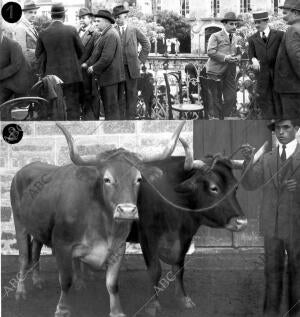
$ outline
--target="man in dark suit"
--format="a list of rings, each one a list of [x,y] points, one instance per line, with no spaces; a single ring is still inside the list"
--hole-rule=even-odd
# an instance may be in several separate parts
[[[227,12],[221,21],[224,25],[224,29],[211,35],[208,42],[207,53],[209,57],[208,61],[206,65],[207,78],[215,80],[210,89],[213,97],[213,115],[223,120],[225,116],[229,116],[236,107],[236,84],[235,80],[236,74],[236,63],[240,60],[241,56],[238,54],[237,47],[237,40],[235,34],[237,24],[239,20],[234,12]],[[217,97],[220,95],[218,81],[220,81],[221,91],[224,103]]]
[[[67,120],[79,120],[80,116],[80,106],[79,97],[80,87],[82,80],[82,72],[79,61],[83,53],[84,48],[75,27],[68,25],[64,25],[65,13],[64,7],[60,4],[53,4],[51,10],[51,14],[52,22],[45,30],[41,31],[37,44],[36,51],[36,57],[38,58],[44,54],[46,62],[45,65],[44,75],[56,75],[64,82],[63,87],[64,95],[66,100],[67,112]]]
[[[117,120],[124,119],[125,110],[123,98],[124,90],[123,83],[125,79],[124,69],[122,55],[121,41],[118,32],[112,25],[115,21],[110,12],[106,10],[99,10],[95,15],[99,20],[98,27],[101,34],[99,38],[96,42],[91,56],[82,66],[83,68],[87,68],[88,73],[92,74],[98,82],[100,86],[100,93],[104,109],[105,117],[106,120]]]
[[[299,120],[274,120],[268,127],[274,131],[279,144],[270,152],[265,154],[255,165],[250,167],[242,181],[242,185],[248,190],[261,189],[263,194],[263,200],[261,209],[262,213],[262,226],[264,237],[265,261],[265,287],[264,316],[273,317],[279,317],[283,316],[284,312],[280,312],[280,308],[283,291],[284,270],[286,255],[287,253],[288,291],[288,308],[290,317],[300,317],[300,311],[300,204],[300,146],[297,141],[296,136],[299,126]],[[245,158],[245,167],[250,160],[250,155],[253,149],[250,145],[244,145],[243,150],[243,154]]]
[[[19,96],[26,95],[32,86],[34,79],[29,66],[23,54],[21,46],[15,41],[3,35],[2,20],[0,16],[0,104],[4,103],[14,96],[16,97]]]
[[[133,26],[127,24],[127,14],[129,11],[125,9],[123,5],[120,5],[113,8],[113,14],[115,18],[117,23],[120,36],[122,41],[123,57],[124,64],[125,70],[125,76],[126,80],[125,85],[126,107],[126,120],[135,119],[136,115],[137,100],[138,94],[137,88],[138,82],[138,78],[140,78],[140,63],[144,64],[145,63],[151,48],[150,43],[146,36],[137,28]],[[140,53],[138,53],[138,44],[142,45]]]
[[[278,54],[275,67],[275,91],[279,93],[278,106],[281,109],[283,118],[300,118],[300,0],[286,0],[283,6],[279,7],[283,9],[283,18],[290,26],[286,32],[281,43]]]
[[[269,18],[267,12],[259,12],[257,13],[253,13],[253,17],[257,31],[257,32],[248,39],[249,45],[249,51],[248,49],[249,58],[252,62],[252,66],[257,72],[257,105],[260,107],[262,115],[262,119],[271,119],[277,116],[275,107],[274,84],[274,71],[277,53],[284,33],[282,31],[270,29],[268,24]]]
[[[84,119],[90,119],[94,120],[99,118],[99,114],[97,114],[98,105],[97,104],[96,95],[97,93],[96,88],[93,84],[92,76],[87,73],[86,69],[83,69],[82,72],[83,79],[83,83],[82,87],[81,94],[82,115]],[[89,46],[94,44],[90,43],[100,36],[92,22],[93,16],[92,12],[86,8],[81,8],[78,15],[80,23],[80,27],[78,33],[81,39],[82,43],[84,47],[84,52],[80,61],[81,65],[86,59],[86,57],[83,61],[84,55],[87,55],[86,51]]]

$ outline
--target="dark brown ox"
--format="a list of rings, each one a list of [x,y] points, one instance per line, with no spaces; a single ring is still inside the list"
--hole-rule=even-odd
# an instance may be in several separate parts
[[[160,306],[158,299],[158,293],[165,288],[166,284],[175,281],[175,293],[182,305],[186,308],[191,308],[195,306],[192,300],[186,293],[183,282],[185,258],[194,236],[201,225],[217,228],[225,228],[231,231],[239,231],[244,229],[248,223],[236,198],[236,191],[239,183],[233,174],[233,168],[241,168],[243,161],[234,161],[220,155],[208,156],[202,161],[193,159],[190,148],[184,140],[180,139],[185,149],[186,157],[170,157],[160,161],[148,163],[148,165],[158,168],[164,173],[153,181],[142,181],[138,200],[139,216],[139,221],[134,223],[128,241],[140,242],[151,282],[151,294],[149,298],[154,299],[147,305],[146,309],[153,317]],[[160,260],[172,266],[173,274],[169,273],[161,281],[161,267]],[[264,149],[260,149],[253,158],[253,162],[257,162]]]
[[[54,317],[70,316],[70,308],[68,304],[68,292],[72,284],[73,279],[74,265],[80,261],[85,263],[93,269],[98,270],[107,263],[106,284],[110,299],[110,317],[119,317],[124,316],[121,306],[118,291],[118,273],[125,250],[126,240],[133,220],[138,219],[137,199],[142,177],[141,172],[151,178],[155,177],[157,170],[145,169],[145,162],[164,159],[172,153],[183,125],[183,122],[178,127],[169,143],[162,153],[142,158],[137,155],[122,149],[112,150],[87,159],[79,156],[68,131],[62,126],[57,124],[64,134],[67,140],[71,159],[74,164],[60,167],[39,162],[32,163],[22,168],[13,179],[11,187],[11,200],[19,252],[20,266],[19,281],[16,292],[16,298],[25,297],[24,278],[33,253],[33,283],[39,284],[38,264],[40,252],[43,244],[52,248],[56,257],[59,274],[61,293]],[[30,239],[31,235],[34,239],[31,247]]]

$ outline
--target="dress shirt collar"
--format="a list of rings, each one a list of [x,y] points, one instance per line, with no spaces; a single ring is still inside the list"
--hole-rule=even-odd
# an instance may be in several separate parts
[[[293,155],[296,150],[297,146],[298,143],[296,139],[294,139],[294,140],[287,144],[286,145],[286,149],[285,147],[286,152],[286,156],[287,160],[291,155]],[[279,143],[279,155],[281,156],[283,149],[282,145],[283,144]]]
[[[263,36],[263,32],[264,32],[266,37],[268,37],[270,32],[270,29],[268,25],[265,30],[262,32],[260,32],[260,36],[262,37]]]

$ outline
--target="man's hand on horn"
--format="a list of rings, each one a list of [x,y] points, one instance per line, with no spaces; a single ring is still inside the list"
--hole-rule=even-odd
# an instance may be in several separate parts
[[[254,147],[249,144],[245,144],[241,146],[241,152],[243,156],[246,161],[250,161],[251,160],[251,156],[253,153],[255,149]]]

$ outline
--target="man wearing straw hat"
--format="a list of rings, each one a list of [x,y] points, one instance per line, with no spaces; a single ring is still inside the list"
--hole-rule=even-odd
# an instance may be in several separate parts
[[[300,0],[286,0],[283,6],[279,7],[283,10],[283,19],[290,25],[284,36],[279,49],[275,67],[275,91],[279,93],[278,104],[282,112],[282,116],[285,118],[300,118]]]
[[[33,1],[29,0],[24,3],[22,19],[18,22],[14,30],[14,39],[21,45],[23,53],[26,59],[31,67],[33,72],[37,70],[37,62],[35,56],[35,51],[38,37],[38,33],[33,24],[36,18],[37,11],[39,7],[33,2]]]
[[[262,119],[271,119],[276,117],[274,89],[274,71],[277,53],[284,33],[282,31],[271,29],[268,24],[269,19],[268,12],[257,12],[252,14],[257,31],[254,35],[250,36],[248,40],[249,44],[248,54],[249,58],[252,62],[252,66],[255,71],[257,71],[257,103],[262,113]]]
[[[214,99],[214,107],[213,111],[215,116],[221,119],[225,116],[229,116],[236,107],[236,84],[235,80],[236,74],[236,63],[240,60],[241,56],[237,54],[237,41],[234,33],[236,32],[236,27],[239,20],[234,12],[227,12],[221,21],[224,25],[224,29],[211,35],[208,42],[207,52],[209,59],[206,65],[207,77],[216,81],[221,80],[221,90],[224,102],[223,104],[220,104],[218,98],[218,89],[217,82],[214,83],[211,88],[212,95]]]
[[[44,75],[57,75],[63,82],[63,90],[66,101],[67,111],[67,120],[80,120],[80,105],[79,94],[82,81],[82,72],[79,61],[83,53],[84,48],[75,27],[68,25],[64,25],[65,15],[65,11],[64,6],[60,3],[52,5],[51,14],[52,21],[50,25],[40,33],[36,49],[36,57],[38,58],[44,54],[46,63],[45,66]]]

